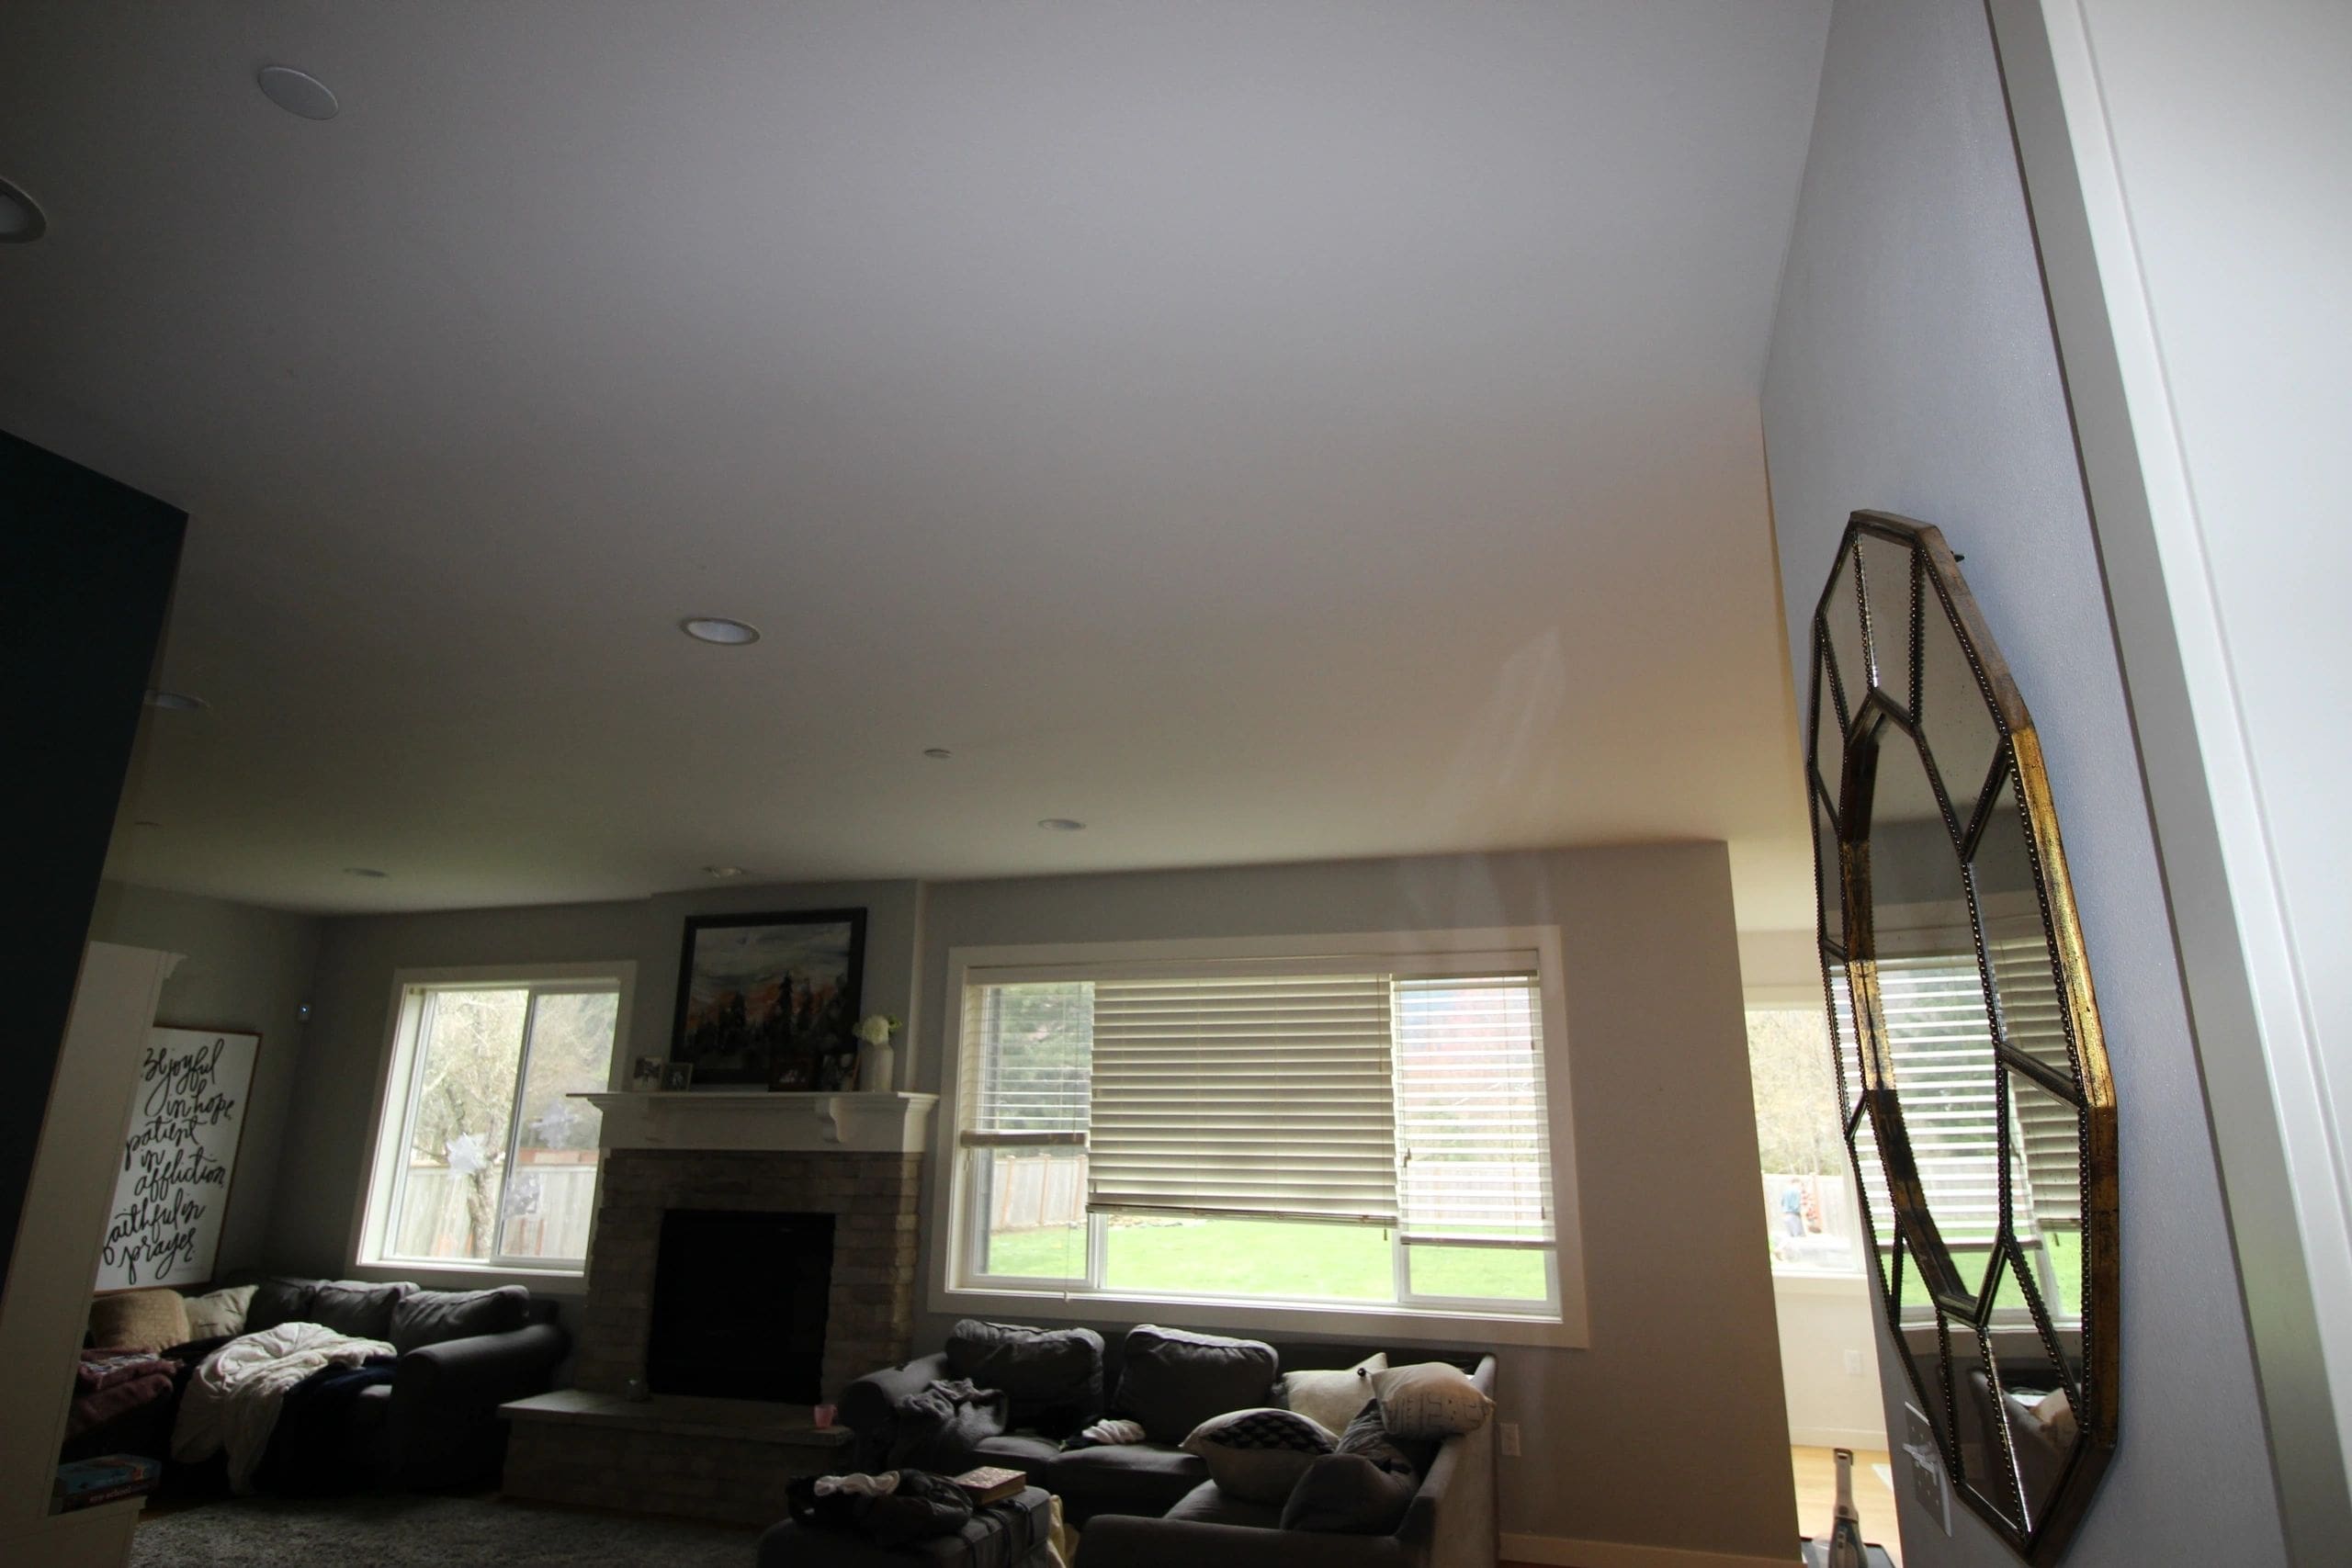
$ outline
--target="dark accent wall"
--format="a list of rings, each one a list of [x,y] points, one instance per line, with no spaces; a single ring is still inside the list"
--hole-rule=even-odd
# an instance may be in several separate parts
[[[0,1283],[16,1243],[25,1192],[146,688],[158,648],[185,528],[185,513],[0,432],[0,730],[7,763],[0,769],[0,823],[5,823],[6,895],[0,918],[0,1054],[7,1090],[0,1095]]]

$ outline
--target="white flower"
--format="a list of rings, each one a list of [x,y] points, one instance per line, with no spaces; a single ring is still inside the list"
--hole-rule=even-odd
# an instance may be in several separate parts
[[[482,1139],[478,1134],[468,1133],[446,1143],[445,1151],[449,1170],[459,1175],[470,1175],[484,1169],[491,1162]]]
[[[899,1026],[898,1021],[887,1014],[874,1013],[861,1020],[853,1030],[854,1036],[862,1042],[878,1046],[888,1044],[892,1034]]]

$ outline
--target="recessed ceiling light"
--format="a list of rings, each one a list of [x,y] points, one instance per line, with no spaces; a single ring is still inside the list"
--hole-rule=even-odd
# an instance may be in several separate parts
[[[947,760],[953,755],[952,751],[948,749],[941,747],[933,747],[924,749],[922,755],[927,758],[934,760]]]
[[[758,629],[744,622],[720,617],[689,617],[680,623],[681,629],[693,637],[708,643],[729,646],[747,645],[760,640],[761,634]]]
[[[343,868],[345,874],[367,879],[385,879],[389,874],[379,869],[355,866]]]
[[[164,710],[178,712],[201,711],[209,705],[205,700],[193,695],[160,689],[150,689],[144,694],[144,700],[148,705]]]
[[[1064,818],[1050,818],[1040,820],[1036,826],[1046,830],[1061,832],[1073,832],[1084,829],[1086,824],[1079,820]]]
[[[28,243],[40,239],[46,232],[46,220],[41,209],[29,195],[10,182],[0,178],[0,243]]]
[[[339,103],[334,92],[315,77],[290,66],[273,64],[261,67],[255,79],[261,91],[274,104],[290,114],[314,120],[333,119],[339,113]]]
[[[743,868],[729,865],[713,864],[704,867],[707,874],[716,878],[732,878],[745,874]]]

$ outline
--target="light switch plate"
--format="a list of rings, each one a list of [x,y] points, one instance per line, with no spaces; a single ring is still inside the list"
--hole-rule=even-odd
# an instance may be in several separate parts
[[[1862,1356],[1860,1350],[1849,1348],[1844,1353],[1844,1368],[1846,1375],[1857,1377],[1863,1375]]]
[[[1905,1404],[1905,1437],[1901,1461],[1908,1471],[1912,1496],[1922,1511],[1949,1537],[1951,1531],[1949,1478],[1932,1428],[1924,1412]]]

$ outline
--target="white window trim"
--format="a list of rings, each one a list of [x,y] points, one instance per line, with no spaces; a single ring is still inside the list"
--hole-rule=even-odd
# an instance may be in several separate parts
[[[1590,1343],[1575,1151],[1571,1061],[1559,928],[1547,925],[1262,937],[956,947],[947,952],[935,1170],[928,1196],[931,1248],[930,1310],[944,1314],[1042,1317],[1114,1325],[1162,1314],[1188,1326],[1359,1341],[1373,1332],[1398,1341],[1455,1342],[1473,1337],[1483,1344],[1583,1348]],[[1555,1224],[1552,1266],[1559,1316],[1440,1303],[1408,1308],[1391,1303],[1296,1303],[1091,1291],[1079,1294],[1043,1280],[1034,1289],[962,1287],[955,1281],[966,1230],[967,1191],[958,1139],[965,999],[973,971],[1018,971],[1023,978],[1052,975],[1060,966],[1238,959],[1378,958],[1534,952],[1545,1048],[1544,1075]]]
[[[429,1288],[478,1289],[498,1282],[523,1282],[537,1292],[560,1295],[585,1293],[585,1263],[534,1267],[514,1263],[418,1262],[381,1258],[374,1243],[387,1222],[397,1186],[396,1166],[405,1144],[407,1108],[404,1089],[414,1073],[421,1005],[415,994],[425,988],[521,984],[540,985],[599,982],[617,987],[617,1014],[608,1090],[626,1088],[637,968],[634,960],[598,963],[531,964],[400,969],[393,974],[374,1089],[375,1139],[345,1247],[346,1268],[353,1280],[411,1280]],[[404,1086],[400,1125],[388,1130],[395,1085]]]

